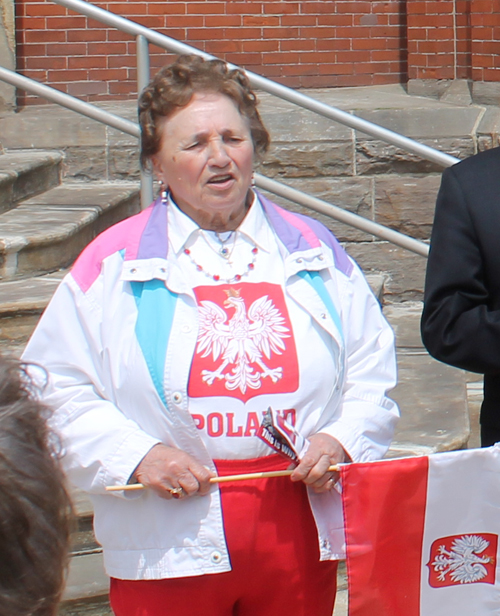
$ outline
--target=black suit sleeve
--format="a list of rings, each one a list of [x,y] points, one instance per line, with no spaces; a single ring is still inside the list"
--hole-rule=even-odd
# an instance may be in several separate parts
[[[441,187],[438,195],[427,270],[421,330],[423,342],[431,355],[444,362],[463,369],[486,374],[500,372],[500,310],[496,309],[488,282],[485,248],[482,244],[477,222],[471,211],[466,194],[475,194],[478,206],[483,196],[479,178],[473,193],[466,193],[455,166],[443,172]],[[500,250],[500,229],[496,229],[498,236],[498,250]]]

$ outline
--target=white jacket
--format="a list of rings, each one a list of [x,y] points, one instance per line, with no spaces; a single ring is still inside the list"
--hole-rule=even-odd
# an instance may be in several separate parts
[[[184,450],[209,468],[216,471],[188,410],[187,382],[198,333],[196,300],[174,259],[168,257],[166,207],[159,199],[150,208],[108,229],[86,248],[54,295],[25,351],[24,359],[44,365],[50,376],[44,400],[55,409],[54,423],[63,436],[65,469],[73,483],[90,494],[94,504],[96,537],[103,546],[106,570],[110,576],[125,579],[155,579],[223,572],[231,569],[224,534],[219,488],[214,487],[208,496],[179,500],[163,500],[150,490],[135,493],[105,492],[106,486],[125,484],[150,448],[160,442]],[[339,370],[332,378],[330,399],[324,408],[307,416],[297,428],[306,436],[322,431],[338,439],[355,462],[381,458],[390,444],[399,409],[385,394],[395,385],[396,373],[393,334],[361,272],[326,228],[315,220],[285,211],[260,196],[264,211],[279,240],[278,248],[286,266],[286,290],[331,337]],[[308,494],[318,527],[321,559],[343,558],[344,541],[340,497],[335,490],[327,494]]]

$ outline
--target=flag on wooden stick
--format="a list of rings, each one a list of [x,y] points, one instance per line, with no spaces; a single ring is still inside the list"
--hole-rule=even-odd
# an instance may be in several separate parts
[[[500,533],[500,444],[490,448],[441,453],[430,456],[345,465],[341,469],[346,536],[349,595],[349,616],[489,616],[500,611],[500,573],[498,553],[498,537]]]

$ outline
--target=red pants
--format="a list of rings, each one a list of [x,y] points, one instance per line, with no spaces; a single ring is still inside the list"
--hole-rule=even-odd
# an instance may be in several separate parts
[[[336,561],[320,562],[317,531],[303,483],[292,483],[288,477],[220,483],[225,532],[232,568],[230,572],[190,577],[147,581],[111,580],[110,599],[115,616],[332,616],[336,590]],[[286,468],[289,464],[277,455],[256,460],[217,461],[218,475],[223,475]]]

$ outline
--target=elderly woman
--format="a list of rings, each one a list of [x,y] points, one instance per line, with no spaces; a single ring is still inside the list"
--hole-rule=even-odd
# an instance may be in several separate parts
[[[29,345],[25,356],[46,366],[51,378],[45,401],[56,408],[57,426],[66,442],[65,469],[76,485],[90,493],[95,507],[95,532],[104,549],[105,566],[111,578],[111,604],[117,616],[244,616],[331,616],[335,594],[336,560],[343,556],[342,516],[336,474],[328,470],[332,464],[378,458],[386,452],[399,412],[386,393],[395,383],[394,337],[361,273],[327,229],[314,220],[283,210],[252,189],[253,162],[268,149],[269,137],[257,111],[257,102],[244,73],[223,63],[185,55],[160,71],[141,95],[142,165],[151,165],[162,185],[160,197],[146,210],[104,232],[84,251],[57,291]],[[287,468],[289,462],[276,454],[256,433],[269,406],[286,418],[311,443],[290,477],[212,484],[214,476]],[[141,482],[147,489],[131,492],[106,492],[106,487]]]

